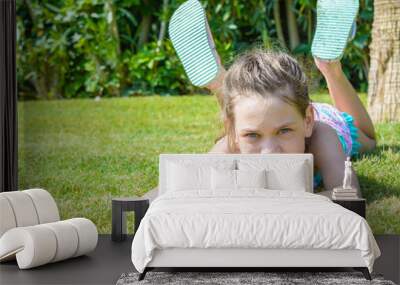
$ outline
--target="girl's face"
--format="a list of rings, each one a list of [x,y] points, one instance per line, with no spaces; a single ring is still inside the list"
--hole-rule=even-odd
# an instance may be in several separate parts
[[[234,107],[235,125],[236,141],[241,153],[305,153],[305,138],[311,136],[314,121],[313,117],[312,106],[308,105],[305,118],[303,118],[297,109],[293,106],[276,97],[272,96],[266,99],[256,95],[252,96],[239,98]]]

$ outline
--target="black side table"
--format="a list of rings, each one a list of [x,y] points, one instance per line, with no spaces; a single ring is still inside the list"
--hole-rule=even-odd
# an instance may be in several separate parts
[[[149,200],[145,198],[133,197],[129,198],[112,198],[112,241],[121,241],[125,240],[127,235],[126,222],[126,211],[134,211],[135,215],[134,230],[134,234],[138,228],[140,223],[146,212],[149,206]]]
[[[365,199],[359,198],[360,199],[346,200],[338,200],[332,199],[333,202],[338,204],[345,208],[350,210],[356,213],[364,218],[366,217],[366,203]]]

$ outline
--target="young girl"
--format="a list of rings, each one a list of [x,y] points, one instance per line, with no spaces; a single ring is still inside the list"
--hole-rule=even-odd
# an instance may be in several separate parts
[[[312,103],[309,97],[306,77],[295,59],[283,52],[255,50],[248,52],[239,57],[226,72],[222,66],[213,42],[203,9],[197,0],[188,0],[174,14],[170,23],[170,37],[177,52],[192,83],[198,86],[204,86],[215,93],[221,106],[225,129],[225,136],[218,140],[210,152],[229,153],[301,153],[308,152],[314,155],[315,174],[313,185],[317,186],[322,180],[325,189],[329,190],[342,185],[346,157],[373,149],[376,145],[374,128],[370,118],[354,89],[343,73],[339,59],[342,54],[358,8],[358,3],[353,0],[343,1],[342,5],[332,6],[330,1],[320,0],[317,9],[317,27],[312,50],[316,65],[325,78],[334,106],[320,103]],[[359,189],[357,178],[353,173],[353,186]],[[337,19],[342,25],[339,29],[331,19]],[[334,32],[336,37],[333,41],[329,35]],[[348,15],[343,19],[342,14]],[[348,3],[357,4],[352,6]]]

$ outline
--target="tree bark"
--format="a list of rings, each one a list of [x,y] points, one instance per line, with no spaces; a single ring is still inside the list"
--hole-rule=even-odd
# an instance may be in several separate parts
[[[312,11],[309,7],[307,14],[307,39],[309,44],[311,45],[313,37],[312,30],[313,24]]]
[[[116,45],[115,44],[116,53],[119,57],[120,53],[121,55],[120,39],[117,22],[115,7],[112,0],[106,0],[104,8],[107,15],[111,14],[110,15],[112,16],[108,20],[109,29],[111,37],[115,39]]]
[[[113,96],[119,96],[121,92],[125,88],[126,84],[126,77],[127,79],[126,73],[121,56],[121,49],[120,38],[117,21],[116,8],[112,0],[107,0],[104,7],[106,14],[111,16],[107,16],[110,36],[114,39],[115,45],[116,60],[117,62],[116,71],[119,75],[119,85],[118,89],[114,89],[110,90]]]
[[[279,41],[285,49],[286,48],[287,48],[283,32],[281,19],[280,12],[280,0],[276,0],[274,1],[273,12],[274,20],[277,33],[277,36]]]
[[[163,0],[161,22],[160,27],[157,44],[157,49],[159,49],[162,45],[162,43],[165,37],[167,21],[168,7],[168,0]]]
[[[140,32],[139,36],[138,45],[139,49],[146,43],[148,42],[148,35],[150,30],[151,20],[151,15],[144,15],[141,22],[140,27]]]
[[[387,122],[400,121],[400,2],[397,0],[374,0],[374,19],[372,29],[372,41],[370,45],[370,64],[369,77],[368,100],[368,107],[371,117],[374,122]]]
[[[291,0],[287,0],[286,2],[287,22],[288,20],[287,28],[288,26],[289,44],[290,48],[292,51],[298,46],[300,42],[298,29],[295,14],[294,16],[293,5],[293,1]]]

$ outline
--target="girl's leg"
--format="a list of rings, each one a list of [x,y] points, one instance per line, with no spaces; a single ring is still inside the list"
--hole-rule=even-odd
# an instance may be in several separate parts
[[[362,145],[360,150],[361,152],[373,149],[376,143],[375,138],[375,130],[371,119],[368,113],[350,82],[348,80],[342,70],[340,61],[334,61],[330,62],[321,60],[314,58],[316,65],[323,75],[328,85],[329,93],[336,108],[341,111],[350,114],[354,119],[354,124],[359,130],[359,141]]]
[[[222,86],[223,80],[225,76],[226,71],[222,65],[220,67],[220,72],[219,72],[217,77],[210,83],[207,86],[206,84],[206,88],[210,90],[216,97],[218,102],[221,109],[223,108],[223,99],[224,101],[222,90]]]

